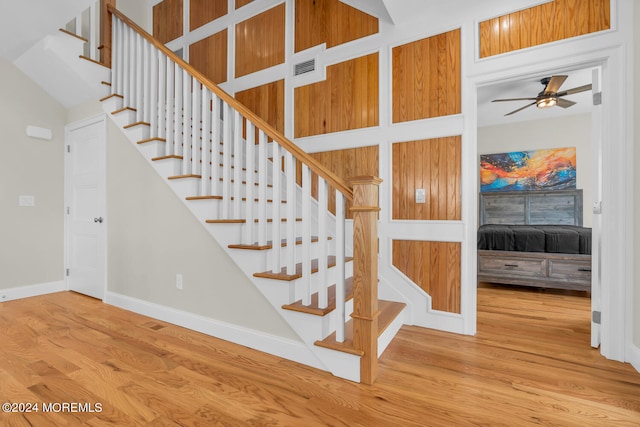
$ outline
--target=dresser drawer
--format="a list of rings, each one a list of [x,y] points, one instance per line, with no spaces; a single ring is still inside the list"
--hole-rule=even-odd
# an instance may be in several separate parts
[[[546,260],[540,259],[520,257],[480,256],[478,262],[478,271],[482,274],[506,274],[525,277],[546,277]]]
[[[580,281],[591,282],[591,265],[590,261],[553,260],[549,260],[549,277],[553,278],[564,279],[575,281]]]

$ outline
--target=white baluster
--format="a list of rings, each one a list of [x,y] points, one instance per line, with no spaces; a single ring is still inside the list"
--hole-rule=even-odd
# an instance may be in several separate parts
[[[318,247],[318,304],[320,308],[325,308],[328,306],[327,277],[327,266],[328,248],[327,241],[328,237],[327,232],[327,222],[328,194],[327,182],[318,175],[318,238],[320,243]]]
[[[346,320],[345,315],[345,249],[345,199],[343,194],[336,190],[336,231],[335,235],[336,259],[336,314],[337,318],[336,333],[336,342],[343,342],[345,338],[345,324]]]
[[[233,171],[234,178],[233,179],[233,195],[234,199],[233,208],[233,218],[241,218],[240,208],[242,201],[242,178],[243,158],[242,151],[243,142],[242,127],[242,117],[238,111],[234,110],[233,119],[233,157],[232,161],[234,166]]]
[[[120,46],[121,42],[120,30],[121,26],[121,21],[114,17],[112,20],[112,41],[113,45],[112,56],[112,62],[111,87],[111,94],[120,94],[119,89],[121,82],[121,63],[122,65],[121,56],[122,50]]]
[[[147,109],[148,111],[149,123],[151,124],[150,137],[153,138],[161,136],[158,124],[159,115],[158,106],[158,96],[160,87],[158,83],[159,79],[159,65],[157,57],[159,53],[154,47],[149,45],[150,52],[149,56],[150,64],[149,93]]]
[[[167,132],[166,114],[168,106],[168,99],[166,95],[167,86],[166,75],[166,56],[159,51],[157,54],[157,69],[158,73],[157,86],[158,87],[154,110],[157,112],[157,122],[158,136],[166,140]],[[166,141],[165,146],[165,156],[169,148],[169,141]],[[152,104],[154,101],[152,97]]]
[[[230,108],[225,102],[222,102],[223,140],[222,141],[222,194],[222,214],[224,219],[230,219],[230,200],[231,196],[230,192],[231,168],[232,163],[231,158],[231,152],[233,147],[232,134],[233,129],[231,121]]]
[[[211,178],[212,160],[211,127],[211,111],[210,107],[211,97],[211,92],[208,88],[203,87],[201,103],[200,107],[201,109],[202,130],[201,145],[201,177],[202,175],[200,194],[204,196],[212,195],[211,190]]]
[[[136,108],[136,121],[139,122],[143,121],[143,112],[144,108],[143,101],[143,60],[142,37],[136,33],[135,42],[136,48],[135,61],[134,59],[135,69],[135,103],[134,108]]]
[[[301,234],[302,242],[302,267],[303,305],[311,305],[311,263],[312,211],[312,193],[311,189],[312,185],[312,174],[310,168],[303,162],[302,167],[302,230]],[[319,242],[319,245],[323,245],[327,242]]]
[[[88,44],[89,46],[90,58],[94,60],[99,60],[98,49],[100,21],[100,13],[99,2],[94,2],[89,8],[90,25],[89,32]],[[112,68],[113,70],[113,63]]]
[[[191,104],[192,78],[186,70],[182,70],[182,78],[183,86],[182,93],[183,97],[182,114],[182,150],[183,155],[182,170],[182,174],[189,174],[191,170],[191,162],[193,161],[191,152],[192,146],[193,129],[191,113]]]
[[[166,131],[165,135],[166,143],[166,155],[177,155],[177,149],[175,139],[175,122],[174,124],[175,116],[175,72],[174,74],[175,66],[172,60],[167,57],[166,60],[166,113]]]
[[[182,76],[183,74],[178,64],[174,63],[174,79],[175,99],[173,116],[174,126],[174,155],[183,156],[183,95]]]
[[[211,152],[211,195],[221,195],[220,184],[221,172],[220,167],[222,161],[220,155],[221,147],[220,143],[222,140],[223,128],[221,120],[221,101],[216,95],[212,95],[212,101],[211,124],[212,129]]]
[[[152,62],[150,49],[151,47],[149,43],[144,39],[142,39],[142,44],[143,62],[141,67],[142,69],[142,100],[140,108],[142,109],[142,121],[151,124],[151,101],[150,103],[151,93],[152,75],[151,68]],[[150,137],[155,136],[155,132],[151,125],[150,133]]]
[[[271,167],[272,171],[272,210],[271,208],[272,216],[271,238],[272,244],[272,271],[277,274],[281,272],[281,248],[280,239],[281,241],[280,230],[281,220],[280,209],[281,205],[280,201],[282,196],[280,191],[281,185],[281,179],[280,175],[281,167],[281,162],[280,147],[274,140],[272,143],[272,163]]]
[[[258,197],[259,201],[258,210],[258,244],[262,246],[267,244],[267,207],[268,203],[267,199],[268,177],[268,169],[267,146],[268,146],[266,134],[260,129],[258,136],[258,190]]]
[[[295,252],[296,242],[296,234],[295,230],[296,226],[296,178],[295,161],[292,154],[287,151],[284,154],[285,161],[286,193],[286,240],[287,244],[285,252],[285,263],[287,274],[295,274],[296,264]],[[275,198],[272,203],[280,205],[281,201]]]
[[[244,244],[254,244],[254,233],[255,225],[254,220],[255,218],[254,213],[255,172],[255,168],[254,164],[255,160],[255,127],[253,123],[246,119],[245,165],[246,170],[245,174],[246,178],[245,195],[245,210],[244,217],[246,221],[244,236]]]
[[[201,117],[202,107],[201,109],[202,95],[202,86],[194,77],[192,80],[192,89],[193,93],[192,98],[192,107],[191,111],[192,115],[192,134],[191,141],[192,151],[191,174],[197,175],[201,175],[201,155],[202,153],[201,148],[202,144],[201,133],[202,122]]]

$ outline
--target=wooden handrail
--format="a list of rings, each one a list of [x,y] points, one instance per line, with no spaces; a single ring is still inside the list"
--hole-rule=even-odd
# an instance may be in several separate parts
[[[315,173],[324,179],[347,198],[353,201],[353,191],[342,179],[336,176],[327,168],[308,154],[249,109],[219,87],[202,74],[135,23],[111,5],[107,5],[108,12],[116,16],[155,47],[180,66],[225,102],[230,105],[244,117],[248,119],[272,139],[287,150],[298,160],[305,164]]]

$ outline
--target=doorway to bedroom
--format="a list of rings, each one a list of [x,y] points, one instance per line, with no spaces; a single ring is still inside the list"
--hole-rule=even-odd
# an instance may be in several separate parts
[[[600,218],[593,214],[594,203],[599,199],[600,152],[593,140],[595,121],[601,120],[594,110],[592,85],[599,90],[599,74],[591,67],[582,69],[550,71],[478,88],[478,119],[477,140],[479,189],[478,223],[525,224],[525,228],[505,231],[498,229],[496,235],[489,234],[490,244],[506,245],[495,250],[480,250],[477,302],[477,330],[479,334],[498,334],[523,346],[544,344],[549,345],[566,335],[564,341],[586,348],[599,345],[599,330],[591,331],[592,292],[588,291],[594,257],[590,249],[597,246],[599,226],[593,223]],[[556,93],[570,92],[564,97],[568,102],[540,109],[538,95],[545,92],[551,81]],[[533,209],[528,196],[519,207],[519,195],[529,193],[545,196],[536,198]],[[483,191],[506,195],[495,202],[483,200]],[[556,196],[562,195],[576,197],[574,206],[564,205]],[[487,202],[498,215],[484,215]],[[550,236],[540,229],[541,224],[550,224]],[[479,232],[478,245],[487,243]],[[560,226],[570,226],[566,234],[559,230]],[[516,243],[516,237],[524,234],[524,242]],[[522,207],[524,218],[517,218]],[[563,208],[566,215],[556,215]],[[512,193],[519,194],[511,198],[507,196]],[[513,210],[518,212],[514,221]],[[545,255],[547,249],[553,253]]]

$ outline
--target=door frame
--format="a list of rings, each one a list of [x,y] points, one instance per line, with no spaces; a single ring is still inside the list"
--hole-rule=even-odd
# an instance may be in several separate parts
[[[545,61],[518,53],[497,58],[490,68],[485,64],[476,71],[484,70],[468,77],[467,82],[471,87],[473,111],[469,111],[470,119],[465,125],[465,131],[469,137],[469,161],[477,161],[477,98],[478,88],[508,80],[517,80],[546,73],[565,70],[602,67],[602,146],[607,148],[602,152],[601,173],[603,186],[601,242],[602,246],[601,269],[601,328],[601,354],[609,359],[620,361],[631,361],[630,348],[633,341],[633,241],[626,238],[633,227],[633,202],[629,196],[632,190],[632,183],[625,174],[632,169],[633,136],[631,99],[626,88],[632,87],[631,73],[625,44],[616,44],[573,56],[566,54],[566,48],[557,50],[562,54],[555,56],[553,51],[548,54]],[[477,258],[476,244],[477,212],[468,223],[476,227],[469,227],[467,255],[471,261]],[[467,298],[476,305],[477,279],[473,279],[474,295]],[[477,194],[464,199],[477,207],[478,198]],[[478,188],[478,176],[466,178],[474,184],[469,188]],[[473,310],[473,331],[477,318],[477,310]],[[476,262],[469,262],[470,267],[476,268]]]
[[[107,117],[105,113],[101,113],[65,125],[65,140],[63,148],[64,152],[64,259],[63,276],[64,274],[65,290],[70,291],[69,281],[69,277],[67,273],[69,266],[70,256],[69,252],[70,248],[70,231],[68,210],[70,206],[69,182],[70,178],[69,173],[69,158],[66,154],[69,143],[69,132],[75,129],[95,124],[102,123],[104,131],[104,147],[105,181],[105,187],[104,204],[107,208],[106,182],[108,165],[107,162]],[[104,288],[100,299],[104,302],[107,292],[107,286],[108,264],[107,260],[108,238],[108,221],[103,222],[104,236],[104,263],[105,267],[104,278]],[[106,211],[105,218],[107,218]]]

